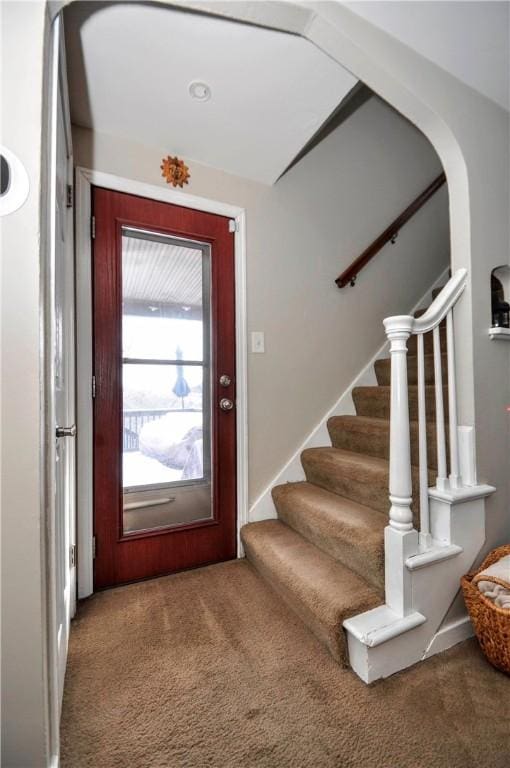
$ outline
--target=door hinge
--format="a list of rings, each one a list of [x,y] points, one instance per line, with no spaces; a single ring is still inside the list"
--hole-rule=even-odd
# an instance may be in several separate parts
[[[92,539],[92,558],[95,559],[96,557],[96,536],[93,536]]]
[[[72,208],[73,206],[73,189],[72,185],[68,184],[66,187],[66,204],[67,208]]]
[[[96,396],[96,379],[95,375],[93,375],[91,381],[91,396],[93,400]]]
[[[229,232],[233,233],[235,232],[239,232],[239,223],[234,219],[230,219],[229,222]]]
[[[71,545],[70,548],[70,567],[72,568],[76,566],[76,545]]]
[[[92,216],[91,219],[91,238],[94,239],[95,239],[96,235],[96,223],[95,216]]]

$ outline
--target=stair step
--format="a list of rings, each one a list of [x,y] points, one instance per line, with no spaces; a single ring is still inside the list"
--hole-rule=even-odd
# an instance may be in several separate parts
[[[433,354],[433,331],[425,333],[423,336],[424,342],[424,350],[425,354]],[[409,338],[407,343],[408,353],[410,355],[417,355],[417,340],[418,336],[416,334],[412,334]],[[439,332],[441,352],[446,352],[446,343],[447,339],[446,332],[446,326],[441,323]]]
[[[388,522],[386,515],[307,482],[297,482],[277,486],[271,491],[279,519],[321,550],[346,566],[363,578],[382,595],[384,594],[384,529]]]
[[[391,358],[376,360],[374,367],[378,385],[385,386],[390,385],[391,379]],[[408,383],[412,385],[417,384],[417,356],[408,354],[407,361]],[[434,358],[433,354],[424,355],[425,381],[428,384],[434,384]],[[443,383],[447,381],[447,356],[445,352],[441,355]]]
[[[327,426],[333,447],[377,457],[389,460],[389,443],[390,425],[389,420],[363,416],[344,415],[331,417],[328,421]],[[427,451],[429,468],[437,469],[436,427],[434,422],[427,422]],[[419,461],[418,442],[418,421],[410,421],[411,460],[414,465],[418,465]],[[448,433],[447,436],[447,451],[448,449]]]
[[[434,288],[432,291],[432,300],[434,300],[439,294],[443,289],[446,286],[440,286],[442,287]]]
[[[347,652],[345,636],[342,626],[344,620],[381,604],[381,598],[368,584],[355,573],[320,550],[278,519],[246,524],[241,531],[241,537],[247,557],[259,573],[297,614],[321,642],[323,642],[337,661],[347,666]]]
[[[302,452],[301,459],[307,481],[320,487],[387,515],[390,507],[389,496],[389,462],[386,460],[333,447],[309,448]],[[415,526],[419,525],[418,467],[412,467],[413,495],[412,507]],[[429,481],[431,485],[435,482],[435,475],[429,471]]]
[[[390,420],[390,386],[365,386],[363,387],[356,387],[351,391],[357,415]],[[418,389],[416,385],[409,385],[408,389],[409,411],[409,418],[413,421],[418,421]],[[427,384],[425,388],[426,408],[426,415],[427,421],[435,420],[435,387]],[[443,394],[444,416],[446,421],[448,415],[448,392],[447,387],[443,385]]]

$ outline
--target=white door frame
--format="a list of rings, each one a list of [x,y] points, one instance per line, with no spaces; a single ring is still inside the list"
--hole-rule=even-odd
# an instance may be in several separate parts
[[[49,426],[52,456],[55,464],[52,474],[52,484],[54,489],[52,531],[52,543],[54,559],[54,587],[63,588],[63,594],[56,593],[55,618],[58,622],[59,609],[64,608],[63,619],[57,635],[57,650],[59,669],[59,704],[62,704],[70,625],[76,609],[76,568],[71,553],[76,541],[76,471],[74,437],[60,438],[60,458],[64,458],[66,478],[64,483],[67,496],[61,500],[56,463],[59,450],[55,446],[55,426],[71,426],[75,418],[76,369],[75,364],[75,318],[73,226],[72,205],[67,199],[67,189],[73,182],[73,151],[65,49],[62,19],[58,16],[53,27],[53,59],[51,109],[52,122],[51,139],[51,180],[50,193],[51,207],[50,240],[51,244],[49,297],[51,301],[49,334],[51,339],[50,352],[53,358],[49,363],[51,411],[53,421]],[[63,275],[57,275],[60,234],[59,220],[64,227]],[[63,349],[58,350],[58,322],[57,303],[63,311]],[[65,390],[63,395],[56,383],[57,372],[56,357],[61,357]],[[60,154],[64,149],[66,156],[65,177],[59,185],[59,170]],[[65,397],[65,424],[57,421],[64,416],[58,409],[61,397]],[[65,571],[64,584],[60,585],[57,575],[61,567]],[[59,140],[59,117],[61,113],[63,124],[63,137]],[[57,290],[59,276],[63,283],[60,297]],[[62,542],[59,536],[63,537],[64,551],[60,551]]]
[[[60,14],[54,20],[49,33],[50,42],[48,61],[48,118],[47,151],[49,160],[47,170],[47,207],[43,207],[46,220],[47,251],[42,253],[41,292],[43,305],[41,345],[41,355],[43,362],[43,378],[44,406],[41,436],[41,452],[44,468],[44,492],[46,567],[45,599],[46,603],[45,651],[47,655],[48,684],[46,716],[50,762],[52,767],[58,765],[59,741],[59,725],[64,683],[70,623],[75,608],[74,581],[70,576],[64,624],[58,629],[59,601],[65,600],[63,593],[57,594],[57,570],[62,563],[72,571],[67,545],[73,543],[74,521],[69,517],[70,539],[63,551],[59,551],[56,494],[56,443],[55,438],[56,416],[55,356],[56,334],[55,303],[55,284],[57,201],[58,109],[62,109],[67,155],[67,183],[72,183],[72,136],[68,95],[66,62],[62,18]],[[72,214],[69,209],[66,213],[66,237],[70,245],[68,257],[75,259],[72,244]]]
[[[245,209],[228,204],[94,170],[77,167],[76,172],[76,300],[77,322],[77,477],[78,489],[77,516],[78,550],[78,598],[83,599],[93,593],[93,464],[92,351],[92,291],[91,190],[92,185],[232,218],[236,223],[234,239],[235,255],[236,353],[237,473],[237,523],[238,557],[244,556],[239,534],[241,528],[248,520],[248,453],[246,291],[246,240]]]

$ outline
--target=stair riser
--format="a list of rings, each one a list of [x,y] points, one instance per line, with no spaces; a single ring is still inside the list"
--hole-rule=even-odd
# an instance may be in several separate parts
[[[372,432],[348,430],[340,425],[336,426],[333,418],[327,425],[333,447],[389,460],[389,421],[386,429]],[[427,428],[427,442],[428,468],[437,469],[436,425],[428,423]],[[417,466],[419,462],[418,435],[418,422],[411,422],[410,426],[411,446],[411,462]],[[448,449],[448,434],[447,439],[447,451]]]
[[[266,560],[241,533],[246,556],[248,560],[259,574],[273,589],[290,609],[294,611],[320,642],[324,644],[336,661],[344,665],[346,664],[347,656],[345,645],[339,647],[331,635],[306,608],[292,590],[280,582],[277,576],[277,570],[272,568],[271,559]]]
[[[357,415],[390,420],[390,393],[389,389],[377,391],[377,388],[369,388],[360,387],[354,389],[352,395],[356,410]],[[435,401],[435,395],[433,387],[428,386],[426,390],[426,413],[427,421],[435,421],[436,416]],[[417,390],[410,390],[408,394],[409,404],[409,417],[411,421],[418,421],[418,399]],[[447,387],[443,387],[443,396],[444,414],[446,420],[448,417],[448,396]]]
[[[323,532],[321,526],[321,519],[319,514],[315,514],[313,509],[306,511],[297,509],[295,504],[289,503],[288,499],[280,497],[276,488],[273,497],[279,519],[321,550],[346,566],[363,578],[383,595],[384,591],[384,549],[382,532],[380,550],[374,555],[368,556],[362,542],[353,543],[346,541],[345,537],[335,536],[329,531]]]
[[[374,367],[378,385],[383,386],[389,386],[391,382],[391,359],[377,360]],[[411,385],[416,385],[418,380],[417,363],[417,356],[408,356],[407,360],[408,382]],[[425,384],[434,384],[434,367],[433,356],[427,355],[425,358]],[[442,355],[442,381],[447,382],[447,359],[446,355]]]
[[[342,626],[344,619],[380,605],[382,599],[366,582],[326,555],[318,552],[315,548],[279,521],[272,520],[248,524],[240,532],[247,558],[258,572],[328,649],[335,660],[344,665],[348,664],[345,636]]]
[[[389,494],[389,472],[373,472],[368,477],[366,473],[362,476],[358,475],[355,467],[350,467],[343,471],[334,462],[318,461],[307,456],[306,452],[302,456],[302,462],[307,480],[329,491],[348,498],[386,514],[388,514],[390,509]],[[418,469],[414,466],[412,470],[413,490],[413,497],[412,506],[415,524],[419,526],[419,492]]]

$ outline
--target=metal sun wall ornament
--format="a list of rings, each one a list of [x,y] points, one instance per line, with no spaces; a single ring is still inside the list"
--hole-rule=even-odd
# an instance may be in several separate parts
[[[172,186],[182,188],[184,184],[188,184],[189,182],[190,175],[188,166],[185,165],[184,161],[175,156],[168,155],[167,157],[162,159],[162,164],[160,167],[162,171],[162,175],[166,180],[166,182],[172,184]]]

